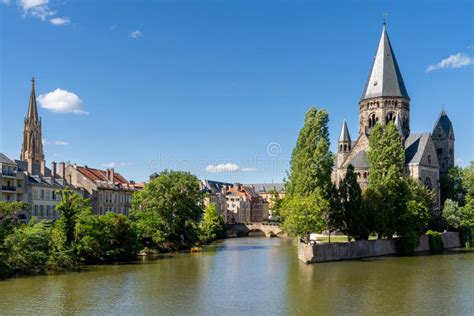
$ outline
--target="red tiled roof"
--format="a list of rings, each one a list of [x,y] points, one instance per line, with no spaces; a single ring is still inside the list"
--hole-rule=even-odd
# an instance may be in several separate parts
[[[86,177],[92,181],[108,181],[105,170],[95,169],[93,168],[77,166],[77,170]],[[114,183],[118,183],[122,185],[129,185],[129,182],[121,175],[117,172],[114,172]]]

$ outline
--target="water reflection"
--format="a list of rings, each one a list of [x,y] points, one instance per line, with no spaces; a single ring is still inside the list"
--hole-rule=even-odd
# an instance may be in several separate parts
[[[161,255],[151,259],[143,259],[143,263],[92,267],[83,272],[15,279],[0,282],[0,314],[149,314],[172,315],[237,315],[262,314],[266,315],[283,314],[299,315],[320,314],[468,314],[474,311],[473,299],[474,293],[474,252],[464,251],[453,251],[446,255],[415,257],[398,257],[307,265],[300,263],[296,258],[296,249],[291,241],[277,238],[242,238],[226,240],[206,247],[202,253],[193,254],[185,253]]]

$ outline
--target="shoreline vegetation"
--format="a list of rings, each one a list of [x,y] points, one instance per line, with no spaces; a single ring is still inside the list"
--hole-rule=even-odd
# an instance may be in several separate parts
[[[420,183],[408,177],[404,169],[404,151],[399,133],[393,122],[384,127],[377,123],[370,134],[368,157],[370,164],[367,189],[362,190],[358,183],[354,167],[349,165],[344,179],[337,186],[330,180],[334,163],[334,155],[330,150],[328,123],[329,117],[327,112],[313,107],[307,113],[292,154],[288,176],[285,186],[286,194],[284,199],[274,194],[272,214],[280,218],[282,228],[288,236],[300,238],[309,243],[311,234],[326,231],[330,233],[340,232],[346,236],[331,235],[331,242],[402,237],[401,254],[412,254],[422,234],[428,234],[433,245],[439,243],[439,231],[452,230],[461,232],[462,245],[471,246],[474,226],[474,161],[466,168],[454,167],[441,180],[441,209],[436,201],[434,192]],[[61,215],[57,221],[38,221],[33,217],[28,224],[21,222],[16,215],[19,210],[28,209],[24,202],[0,202],[0,279],[23,275],[34,275],[62,271],[78,270],[86,265],[136,261],[138,254],[163,253],[187,250],[226,237],[225,223],[215,204],[204,205],[205,194],[201,188],[198,178],[188,172],[166,170],[146,184],[143,190],[134,194],[132,201],[132,211],[129,217],[109,212],[104,215],[93,215],[88,200],[69,190],[60,190],[61,201],[55,208]]]

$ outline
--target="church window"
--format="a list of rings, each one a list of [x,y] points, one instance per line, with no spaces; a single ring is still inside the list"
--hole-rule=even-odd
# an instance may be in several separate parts
[[[364,172],[363,175],[364,179],[367,179],[367,172]]]
[[[387,124],[391,121],[395,121],[395,114],[393,112],[389,112],[386,117],[386,124]]]
[[[437,150],[437,154],[440,155],[442,155],[443,150],[441,149],[443,148],[438,148]]]
[[[348,151],[347,150],[347,146],[348,145],[344,144],[344,152]]]
[[[428,160],[428,164],[431,164],[432,160],[431,162],[431,156],[432,155],[428,154],[427,159]]]

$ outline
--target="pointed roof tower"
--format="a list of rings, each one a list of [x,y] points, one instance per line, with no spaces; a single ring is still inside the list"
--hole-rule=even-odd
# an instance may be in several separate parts
[[[350,144],[351,140],[350,135],[348,129],[346,121],[346,119],[344,119],[343,122],[341,133],[339,138],[339,142],[349,142]]]
[[[443,132],[445,133],[446,137],[449,137],[451,133],[454,133],[452,123],[446,113],[443,109],[439,115],[433,130],[433,134],[435,134],[436,128],[440,127]]]
[[[384,22],[382,33],[374,60],[361,100],[378,97],[401,97],[410,100],[407,92],[388,36],[385,23]]]
[[[401,122],[401,118],[399,113],[397,113],[394,124],[395,124],[396,127],[398,131],[400,136],[403,136],[404,135],[403,130],[402,124]]]
[[[35,78],[33,77],[31,81],[32,83],[31,92],[29,102],[29,106],[28,110],[27,119],[31,121],[38,121],[38,114],[36,101],[35,88]]]

